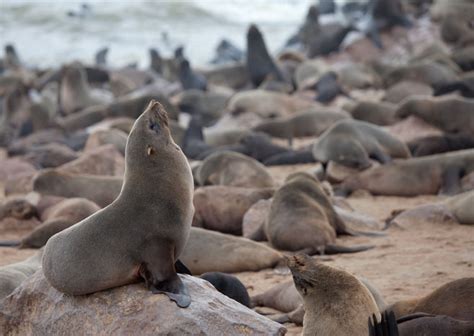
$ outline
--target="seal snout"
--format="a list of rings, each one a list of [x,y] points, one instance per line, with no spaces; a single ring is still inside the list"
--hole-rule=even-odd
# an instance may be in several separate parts
[[[168,127],[168,116],[166,111],[162,104],[155,100],[151,100],[147,108],[150,113],[150,128],[158,133],[161,127],[164,126]]]

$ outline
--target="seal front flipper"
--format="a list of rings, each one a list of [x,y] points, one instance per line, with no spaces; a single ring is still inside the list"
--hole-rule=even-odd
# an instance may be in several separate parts
[[[140,267],[139,272],[140,276],[144,278],[147,286],[154,294],[160,293],[166,295],[180,307],[185,308],[189,306],[191,302],[191,298],[185,286],[177,274],[175,266],[174,255],[174,247],[170,242],[157,241],[148,243],[143,252],[143,262]],[[181,271],[184,264],[179,262],[178,267]]]

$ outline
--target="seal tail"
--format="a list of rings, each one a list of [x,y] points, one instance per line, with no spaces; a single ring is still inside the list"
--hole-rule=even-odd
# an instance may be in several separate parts
[[[327,244],[329,245],[326,245],[323,252],[326,254],[330,254],[349,253],[354,253],[366,251],[371,249],[375,247],[374,245],[357,245],[348,247],[346,246],[337,245],[331,244]]]
[[[377,321],[377,317],[374,315],[368,318],[369,336],[399,336],[399,333],[396,319],[393,311],[387,312],[385,311],[382,315],[380,323]]]
[[[21,241],[13,241],[3,240],[5,241],[0,241],[0,247],[20,247],[21,245]]]

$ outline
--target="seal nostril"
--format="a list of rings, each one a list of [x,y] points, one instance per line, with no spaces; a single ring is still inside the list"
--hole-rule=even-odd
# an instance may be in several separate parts
[[[154,132],[159,133],[160,129],[160,125],[159,124],[155,122],[150,120],[150,126],[149,126],[151,130],[156,131]]]

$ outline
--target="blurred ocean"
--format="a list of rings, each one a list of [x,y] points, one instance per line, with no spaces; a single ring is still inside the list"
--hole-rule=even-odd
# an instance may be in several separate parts
[[[108,60],[110,64],[119,66],[138,61],[140,66],[146,66],[148,62],[148,49],[155,46],[163,56],[170,56],[175,47],[181,44],[185,46],[185,54],[191,61],[193,65],[203,65],[208,63],[213,56],[215,48],[222,38],[226,38],[239,47],[244,48],[246,29],[250,23],[257,23],[263,32],[270,51],[276,52],[303,21],[309,6],[317,0],[219,0],[151,1],[138,0],[122,1],[60,1],[44,1],[0,0],[0,44],[13,43],[25,64],[46,66],[76,60],[87,62],[93,62],[95,51],[105,46],[109,47]],[[82,3],[88,4],[89,9],[82,12],[80,16],[71,17],[66,14],[70,11],[81,12]]]

